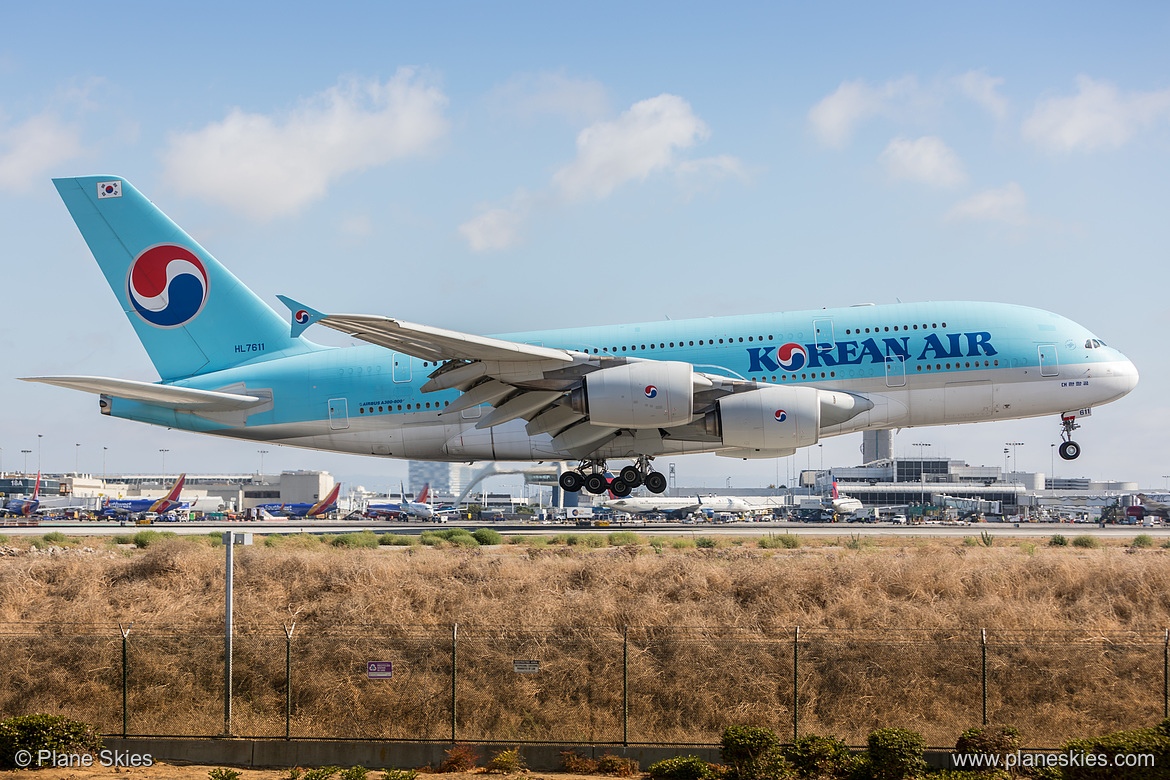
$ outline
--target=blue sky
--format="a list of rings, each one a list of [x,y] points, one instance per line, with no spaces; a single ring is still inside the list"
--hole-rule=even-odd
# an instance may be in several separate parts
[[[165,448],[168,470],[247,472],[259,467],[258,447],[102,418],[91,397],[14,381],[12,377],[55,373],[157,378],[50,183],[51,176],[124,175],[268,301],[284,293],[322,310],[376,313],[477,333],[916,300],[989,300],[1035,305],[1078,320],[1135,361],[1143,378],[1131,396],[1097,410],[1077,436],[1085,452],[1074,465],[1051,458],[1059,421],[1049,419],[904,431],[894,438],[898,453],[929,442],[931,454],[1002,467],[1004,443],[1014,440],[1020,469],[1165,486],[1170,413],[1165,401],[1170,157],[1170,7],[1152,3],[815,4],[539,3],[112,3],[64,3],[0,7],[0,197],[5,309],[0,338],[7,360],[0,378],[0,466],[15,470],[39,444],[45,470],[111,471],[157,471]],[[764,486],[800,467],[856,464],[861,437],[851,435],[782,462],[745,463],[700,456],[676,459],[679,484]],[[396,486],[406,464],[269,447],[265,468],[327,468],[347,480]]]

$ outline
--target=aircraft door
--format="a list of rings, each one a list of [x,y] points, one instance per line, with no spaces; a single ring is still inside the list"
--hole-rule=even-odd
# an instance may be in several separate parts
[[[817,352],[826,352],[835,349],[835,341],[832,320],[827,318],[813,320],[813,327]]]
[[[885,365],[886,383],[888,387],[904,387],[906,383],[905,357],[898,354],[891,354],[886,356]]]
[[[1038,346],[1039,362],[1042,376],[1051,377],[1059,376],[1059,368],[1056,345],[1042,345]]]
[[[394,382],[409,382],[412,378],[412,372],[411,357],[397,352],[392,352],[391,355],[393,363],[392,378]]]
[[[330,426],[331,430],[340,430],[347,429],[349,425],[347,407],[347,399],[343,398],[335,398],[328,401]]]

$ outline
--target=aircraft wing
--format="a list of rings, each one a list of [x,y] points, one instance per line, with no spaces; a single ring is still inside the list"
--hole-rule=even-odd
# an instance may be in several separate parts
[[[47,376],[21,378],[22,381],[38,382],[66,388],[116,397],[178,409],[189,409],[203,411],[235,411],[266,403],[267,398],[242,394],[203,390],[133,380],[87,376]]]

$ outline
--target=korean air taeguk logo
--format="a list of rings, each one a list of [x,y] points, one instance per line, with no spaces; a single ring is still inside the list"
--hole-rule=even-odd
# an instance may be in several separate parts
[[[201,311],[207,300],[209,288],[207,271],[202,261],[188,249],[172,244],[161,244],[146,249],[131,263],[127,280],[127,291],[130,302],[141,318],[155,327],[164,328],[180,327],[194,319]]]
[[[303,309],[299,309],[294,313],[293,318],[296,323],[303,325],[309,322],[310,316],[307,310]]]
[[[655,398],[658,394],[658,390],[656,386],[652,385],[647,385],[644,390],[644,394],[646,398],[651,399]]]
[[[808,362],[808,357],[806,349],[801,344],[791,343],[787,343],[777,348],[776,359],[780,368],[785,371],[797,371],[803,368]]]

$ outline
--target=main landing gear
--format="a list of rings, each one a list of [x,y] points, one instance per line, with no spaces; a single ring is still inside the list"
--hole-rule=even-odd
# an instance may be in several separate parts
[[[564,472],[559,478],[559,486],[567,492],[578,492],[583,488],[588,492],[596,495],[609,491],[619,498],[627,496],[638,486],[645,485],[647,489],[656,494],[664,492],[667,486],[666,477],[659,472],[650,470],[650,458],[643,456],[634,464],[623,467],[617,476],[607,476],[605,460],[583,460],[576,470]]]
[[[1065,460],[1074,460],[1080,455],[1081,451],[1080,445],[1071,440],[1072,432],[1080,427],[1076,420],[1077,418],[1075,414],[1064,414],[1061,419],[1062,429],[1061,435],[1064,442],[1058,448],[1060,456]]]

